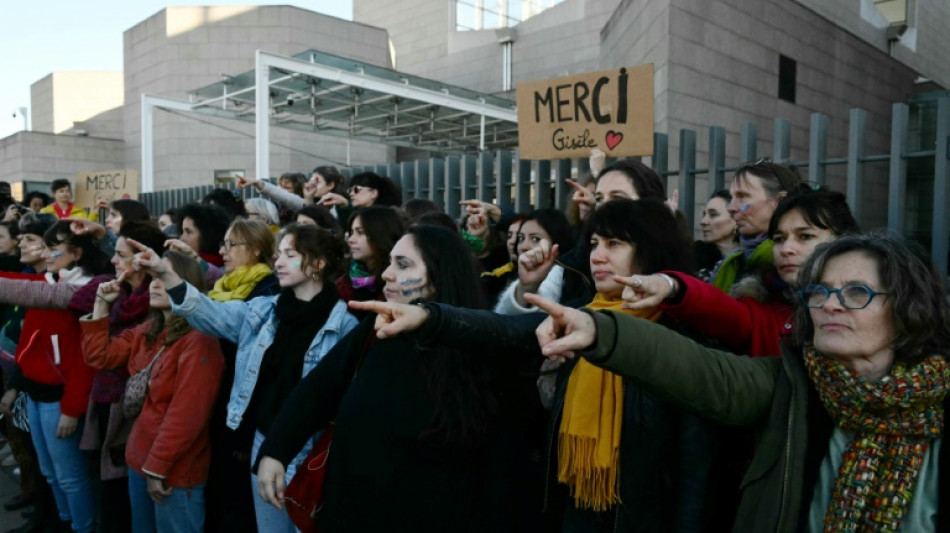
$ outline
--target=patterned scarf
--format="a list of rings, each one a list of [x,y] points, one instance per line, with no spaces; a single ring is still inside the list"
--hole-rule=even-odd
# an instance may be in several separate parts
[[[580,358],[572,370],[568,381],[558,438],[558,481],[568,485],[576,507],[604,511],[620,502],[618,483],[619,475],[619,451],[623,412],[623,381],[621,376],[595,366]],[[606,309],[622,312],[652,321],[658,320],[662,314],[658,309],[630,310],[621,308],[622,301],[606,299],[598,292],[587,308],[598,310]]]
[[[875,384],[852,374],[840,363],[819,353],[813,347],[805,350],[805,364],[826,410],[840,427],[855,433],[854,439],[845,450],[825,519],[825,532],[895,532],[899,530],[913,494],[915,483],[926,451],[932,440],[941,435],[944,421],[942,403],[950,384],[950,367],[943,356],[935,355],[908,369],[901,361],[895,362],[890,374]]]

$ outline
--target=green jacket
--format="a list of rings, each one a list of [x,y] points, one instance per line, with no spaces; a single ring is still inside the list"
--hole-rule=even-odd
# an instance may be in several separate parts
[[[745,357],[705,347],[664,327],[620,313],[591,311],[599,330],[594,348],[584,354],[589,361],[633,380],[660,397],[718,422],[735,425],[756,425],[758,432],[756,453],[742,482],[742,497],[733,531],[792,532],[801,530],[810,504],[815,472],[826,451],[833,424],[818,401],[799,354],[784,349],[782,357]],[[944,437],[940,455],[939,501],[945,501],[950,490],[950,440]],[[946,531],[950,526],[950,512],[938,515],[938,531]]]

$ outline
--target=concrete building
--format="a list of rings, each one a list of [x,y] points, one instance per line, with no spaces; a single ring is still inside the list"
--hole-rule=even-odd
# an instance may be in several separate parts
[[[21,132],[0,141],[0,178],[23,190],[44,189],[53,178],[72,178],[76,172],[140,167],[141,94],[146,93],[187,100],[191,91],[254,68],[254,51],[260,49],[287,56],[313,47],[382,67],[391,67],[386,32],[382,29],[348,21],[289,6],[237,6],[233,7],[170,7],[162,10],[124,32],[124,70],[120,73],[89,73],[55,72],[36,82],[31,88],[34,131]],[[155,189],[211,184],[216,169],[242,169],[254,176],[254,124],[166,112],[155,116]],[[287,171],[307,171],[321,164],[372,164],[394,157],[392,149],[378,145],[303,132],[275,129],[271,139],[271,160],[275,175]]]
[[[685,127],[698,131],[699,161],[705,161],[708,126],[719,125],[727,129],[727,158],[737,160],[740,128],[746,122],[757,124],[760,154],[772,154],[773,118],[786,117],[791,122],[792,160],[807,160],[809,118],[814,111],[830,116],[828,155],[846,154],[850,108],[863,108],[869,112],[866,131],[868,153],[889,153],[891,106],[921,93],[950,88],[950,32],[950,2],[935,0],[564,0],[512,27],[464,31],[458,19],[473,3],[460,0],[434,3],[427,0],[354,0],[354,20],[387,29],[393,50],[393,62],[396,69],[489,93],[514,96],[504,79],[521,82],[622,66],[654,63],[655,131],[670,134],[672,159],[678,146],[678,132]],[[886,196],[886,168],[867,168],[865,198],[867,205],[880,205]],[[866,209],[868,227],[884,225],[886,210]],[[476,4],[497,12],[518,2],[513,0],[486,0]],[[844,190],[844,169],[829,169],[829,185]],[[696,192],[701,197],[707,192],[701,177]]]

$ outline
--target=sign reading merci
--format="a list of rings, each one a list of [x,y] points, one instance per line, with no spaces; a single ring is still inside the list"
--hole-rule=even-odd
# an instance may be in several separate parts
[[[524,159],[551,159],[587,157],[593,147],[602,150],[610,157],[625,156],[647,156],[653,154],[653,64],[627,67],[554,79],[521,83],[517,85],[516,90],[519,136],[519,156]]]
[[[75,176],[74,201],[77,206],[90,209],[92,213],[96,213],[97,205],[101,202],[109,203],[119,199],[138,199],[139,187],[139,180],[138,171],[131,169],[112,170],[89,172],[78,172]]]

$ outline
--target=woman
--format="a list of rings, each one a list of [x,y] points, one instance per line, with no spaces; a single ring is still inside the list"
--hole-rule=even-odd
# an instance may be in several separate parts
[[[336,280],[336,287],[343,302],[370,300],[382,300],[384,283],[379,282],[381,274],[389,266],[390,250],[403,233],[403,221],[393,208],[373,206],[364,208],[354,213],[349,222],[346,242],[349,247],[351,260],[348,272]]]
[[[659,306],[670,316],[717,340],[726,348],[742,353],[759,356],[779,355],[781,341],[793,333],[792,314],[794,305],[793,290],[797,289],[799,268],[819,244],[859,230],[843,194],[803,185],[777,205],[769,225],[774,266],[748,277],[733,285],[730,296],[720,290],[685,273],[670,271],[648,276],[636,276],[624,281],[630,288],[624,293],[629,307],[633,309]]]
[[[947,360],[950,341],[950,313],[941,279],[923,250],[899,238],[883,235],[845,236],[821,246],[801,268],[801,299],[796,311],[796,343],[784,346],[782,358],[742,358],[707,348],[641,320],[614,313],[582,313],[537,300],[553,316],[538,329],[538,338],[548,356],[568,356],[580,352],[590,362],[620,373],[702,415],[726,423],[759,427],[761,438],[744,483],[736,529],[755,531],[947,531],[950,517],[945,504],[950,488],[950,446],[944,435],[949,375]]]
[[[404,335],[376,341],[370,321],[365,321],[345,339],[295,388],[262,447],[258,472],[260,493],[278,509],[282,505],[285,467],[312,434],[335,420],[334,439],[328,461],[324,504],[316,519],[323,531],[518,531],[517,518],[526,494],[515,483],[528,461],[522,442],[521,413],[526,407],[515,399],[519,383],[513,358],[487,356],[479,349],[452,349],[437,345],[420,346],[415,337]],[[392,248],[390,266],[383,272],[386,299],[391,302],[434,301],[480,308],[481,300],[474,269],[463,241],[447,229],[435,226],[413,226]]]
[[[231,218],[226,211],[216,206],[211,205],[189,204],[182,207],[179,211],[179,215],[181,222],[181,240],[191,248],[200,259],[212,265],[219,267],[223,266],[223,260],[219,253],[220,244],[230,224]]]
[[[711,463],[707,444],[708,431],[703,423],[618,375],[601,371],[588,364],[567,364],[560,366],[548,430],[548,470],[545,506],[557,529],[574,532],[699,530],[703,527],[707,472]],[[688,269],[691,265],[690,251],[670,210],[661,202],[618,199],[606,203],[591,214],[586,231],[589,238],[589,261],[597,292],[587,308],[621,310],[623,286],[615,278],[641,272],[652,272],[675,264]],[[534,326],[544,318],[539,313],[514,317],[437,306],[411,310],[434,318],[430,328],[422,333],[421,342],[482,346],[490,353],[500,347],[511,346],[531,355],[530,341],[534,338]],[[649,321],[673,325],[658,309],[630,312]]]
[[[554,209],[540,209],[525,215],[522,219],[516,235],[515,258],[540,246],[557,247],[555,253],[569,253],[574,245],[575,239],[571,227],[563,213]],[[515,293],[518,287],[517,271],[513,271],[513,280],[505,289],[495,294],[491,301],[499,302],[495,308],[496,312],[502,312],[515,297]],[[552,279],[564,277],[564,266],[555,263],[550,273]]]
[[[73,201],[72,190],[70,181],[66,179],[56,179],[52,181],[50,188],[53,198],[53,203],[42,208],[38,211],[43,214],[50,214],[56,216],[59,220],[70,219],[81,219],[92,220],[98,217],[98,213],[92,214],[88,214],[84,208],[75,205]]]
[[[19,224],[17,220],[10,222],[0,222],[0,271],[13,272],[19,272],[23,270],[24,266],[19,257],[19,244],[17,238],[19,234]]]
[[[215,532],[240,531],[255,522],[252,491],[247,482],[247,474],[250,470],[250,459],[255,427],[248,419],[235,430],[227,426],[227,408],[231,384],[234,380],[238,347],[232,341],[221,339],[220,343],[225,362],[222,379],[225,386],[221,387],[213,409],[210,425],[212,451],[209,477],[205,488],[206,514],[206,531]],[[242,301],[279,294],[280,286],[272,268],[272,260],[275,250],[274,234],[263,222],[238,219],[232,223],[219,250],[224,262],[224,274],[207,295],[216,302]]]
[[[800,179],[795,171],[766,159],[762,159],[754,163],[744,165],[739,168],[730,187],[732,199],[728,206],[728,211],[736,223],[741,248],[724,259],[712,274],[712,284],[726,292],[737,281],[758,270],[767,269],[772,266],[772,242],[768,238],[767,230],[770,219],[780,199],[798,186]]]
[[[128,531],[131,526],[131,510],[128,493],[127,469],[124,450],[133,423],[123,415],[121,401],[129,375],[126,366],[122,364],[107,368],[97,367],[93,380],[80,445],[82,450],[95,452],[101,482],[95,486],[97,499],[101,504],[99,531],[103,533]],[[97,276],[74,293],[69,302],[69,309],[80,315],[92,312],[98,300],[96,296],[100,284],[116,281],[119,288],[108,317],[109,331],[113,337],[146,321],[149,310],[149,286],[152,280],[147,274],[132,267],[134,251],[128,241],[133,240],[151,246],[162,246],[165,236],[153,223],[131,220],[123,223],[113,247],[114,253],[111,262],[117,275],[105,274]]]
[[[127,199],[118,199],[106,205],[108,210],[104,226],[95,222],[79,219],[73,220],[72,230],[77,233],[87,233],[91,235],[97,240],[97,244],[108,257],[115,254],[116,241],[123,225],[127,222],[151,222],[150,214],[146,205],[135,200]]]
[[[705,205],[700,223],[703,236],[702,240],[695,243],[695,249],[700,279],[708,280],[711,271],[719,261],[731,254],[737,248],[736,235],[736,224],[727,209],[732,197],[728,190],[724,189],[715,192]]]
[[[37,275],[23,279],[0,279],[0,301],[30,307],[25,316],[16,356],[16,363],[21,375],[15,376],[13,388],[27,392],[27,409],[33,443],[37,452],[40,468],[52,488],[60,519],[76,531],[85,532],[95,530],[95,509],[85,455],[80,449],[81,421],[86,411],[94,370],[84,363],[80,348],[81,334],[76,314],[66,310],[71,293],[111,267],[90,236],[72,234],[69,221],[60,220],[49,228],[43,236],[46,276]],[[60,285],[70,290],[57,291]]]
[[[217,339],[192,330],[184,319],[172,316],[168,298],[160,280],[152,279],[149,290],[150,321],[114,336],[110,332],[111,308],[123,290],[118,280],[99,285],[94,312],[82,320],[82,346],[85,359],[93,367],[104,369],[127,366],[130,375],[150,370],[148,389],[140,414],[135,420],[125,453],[129,473],[128,490],[132,504],[132,530],[136,532],[173,531],[202,532],[204,522],[204,503],[203,490],[210,460],[208,421],[220,381],[223,363]],[[204,275],[199,266],[184,255],[169,250],[165,255],[167,266],[201,290]],[[107,502],[102,512],[109,513]]]
[[[343,264],[344,245],[329,233],[314,227],[290,225],[280,233],[275,267],[281,290],[280,295],[259,297],[249,301],[218,302],[206,296],[165,267],[154,251],[143,248],[135,263],[160,279],[169,292],[173,313],[186,318],[195,329],[237,344],[238,348],[235,364],[235,380],[230,384],[230,399],[227,409],[227,426],[236,431],[245,418],[255,427],[252,461],[287,397],[300,379],[309,373],[341,337],[356,326],[356,320],[347,312],[345,303],[340,301],[332,281]],[[263,532],[282,531],[293,532],[294,528],[287,515],[276,511],[256,496],[254,506],[258,530]],[[294,460],[294,467],[288,470],[288,480],[310,449],[307,445]],[[256,477],[251,474],[251,487],[256,487]]]
[[[339,221],[333,216],[327,208],[321,205],[309,205],[301,208],[296,214],[296,224],[318,226],[336,235],[341,235],[342,233]]]
[[[365,172],[353,176],[350,180],[348,192],[349,202],[342,195],[335,193],[324,194],[319,203],[325,206],[345,207],[350,204],[356,210],[371,206],[380,206],[399,207],[402,202],[400,188],[394,181],[371,172]]]
[[[265,223],[276,233],[280,225],[280,220],[277,207],[273,202],[263,198],[252,198],[245,201],[245,206],[247,214],[247,218],[251,220],[257,220]]]

